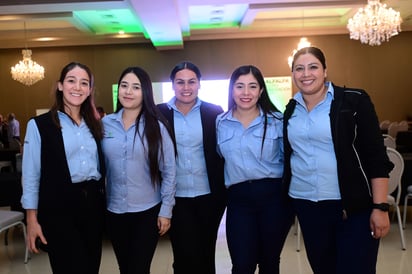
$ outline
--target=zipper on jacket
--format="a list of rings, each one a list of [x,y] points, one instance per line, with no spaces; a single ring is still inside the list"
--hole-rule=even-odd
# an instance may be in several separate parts
[[[355,125],[354,132],[354,139],[352,141],[352,147],[357,159],[358,163],[359,166],[362,172],[362,174],[365,180],[368,190],[370,196],[372,197],[372,195],[369,183],[361,162],[360,159],[359,155],[354,145],[355,139],[356,141],[357,133],[357,125]],[[356,113],[355,114],[356,116]]]

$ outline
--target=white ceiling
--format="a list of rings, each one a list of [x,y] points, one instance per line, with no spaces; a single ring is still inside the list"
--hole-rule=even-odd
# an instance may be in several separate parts
[[[183,48],[185,41],[198,40],[264,37],[277,37],[309,35],[348,34],[346,26],[348,19],[352,17],[359,8],[367,4],[367,0],[271,0],[112,0],[95,1],[67,0],[0,0],[0,48],[10,48],[81,45],[95,45],[125,43],[153,43],[156,48],[160,50],[175,48]],[[412,31],[412,0],[380,0],[400,12],[403,19],[402,31]],[[112,25],[122,26],[132,21],[128,16],[135,18],[135,30],[141,30],[119,34],[104,32]],[[95,15],[102,15],[100,19],[88,18],[80,20],[77,15],[89,10]],[[131,13],[116,18],[118,10],[125,10]]]

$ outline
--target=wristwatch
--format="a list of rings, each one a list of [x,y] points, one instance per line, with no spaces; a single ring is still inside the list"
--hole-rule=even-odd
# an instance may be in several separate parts
[[[387,203],[380,203],[378,204],[374,203],[373,205],[373,209],[378,209],[382,211],[387,212],[389,211],[390,205]]]

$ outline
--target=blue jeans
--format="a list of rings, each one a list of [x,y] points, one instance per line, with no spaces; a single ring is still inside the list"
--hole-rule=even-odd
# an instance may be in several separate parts
[[[343,218],[343,209],[340,200],[331,200],[315,202],[299,199],[292,199],[301,228],[308,259],[314,274],[375,274],[377,257],[379,244],[379,240],[372,238],[369,222],[371,210],[349,214],[347,218]]]
[[[293,220],[292,208],[282,198],[282,184],[280,179],[269,179],[271,178],[244,182],[229,187],[226,225],[227,241],[232,263],[232,274],[254,274],[257,265],[259,268],[259,274],[278,274],[279,270],[280,256],[284,243]]]

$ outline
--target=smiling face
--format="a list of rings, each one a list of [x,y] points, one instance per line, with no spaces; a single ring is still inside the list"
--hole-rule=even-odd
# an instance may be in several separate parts
[[[143,100],[143,93],[141,83],[138,77],[133,73],[128,73],[121,79],[118,91],[118,98],[124,109],[135,110],[141,111]]]
[[[63,92],[63,101],[67,112],[70,112],[70,110],[75,108],[79,108],[91,93],[91,88],[90,79],[88,73],[83,69],[77,66],[72,69],[72,70],[68,71],[63,81],[64,82],[58,82],[58,89]]]
[[[326,77],[327,77],[327,71],[323,67],[320,61],[314,55],[310,53],[299,55],[294,62],[293,71],[293,80],[298,89],[302,92],[303,95],[310,95],[318,93],[323,91]]]
[[[198,95],[198,91],[200,87],[200,83],[195,73],[191,70],[187,69],[184,69],[177,72],[173,81],[173,89],[175,93],[176,99],[176,105],[186,105],[193,106],[195,103]]]
[[[249,110],[257,107],[257,103],[260,95],[262,93],[262,89],[259,84],[255,77],[254,77],[252,73],[248,73],[250,74],[240,75],[239,78],[235,82],[233,86],[233,99],[236,105],[237,109],[244,110]]]

